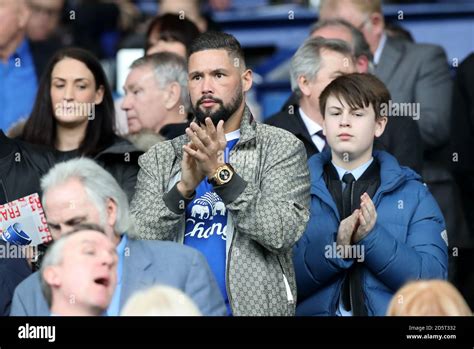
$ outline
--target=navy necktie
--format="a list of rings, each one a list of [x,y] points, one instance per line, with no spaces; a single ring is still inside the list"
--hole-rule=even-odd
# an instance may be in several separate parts
[[[345,185],[342,195],[342,208],[343,216],[341,217],[341,221],[346,218],[352,214],[352,191],[353,183],[355,180],[354,176],[350,173],[345,173],[342,179]],[[350,287],[350,278],[347,274],[342,286],[342,301],[346,310],[352,310],[351,304]]]
[[[345,186],[342,197],[343,197],[343,215],[342,219],[346,218],[352,214],[352,208],[353,204],[352,199],[352,186],[354,181],[355,183],[355,178],[351,173],[347,173],[343,175],[342,181],[346,184]]]
[[[324,146],[322,150],[323,151],[327,146],[327,142],[326,137],[323,133],[323,130],[319,130],[321,131],[316,132],[316,135],[323,140],[324,140]]]

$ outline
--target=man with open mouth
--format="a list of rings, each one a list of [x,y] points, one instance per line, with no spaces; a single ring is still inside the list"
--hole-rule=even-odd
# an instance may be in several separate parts
[[[79,226],[74,230],[56,241],[46,253],[40,273],[42,290],[49,305],[52,315],[71,316],[99,316],[105,312],[112,299],[117,280],[117,274],[116,270],[118,257],[113,242],[108,238],[100,227],[89,224]]]

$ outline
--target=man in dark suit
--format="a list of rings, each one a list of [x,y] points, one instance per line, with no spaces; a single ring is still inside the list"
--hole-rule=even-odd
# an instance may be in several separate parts
[[[365,1],[353,0],[321,0],[319,10],[319,19],[324,20],[338,18],[346,20],[361,31],[364,35],[374,57],[375,75],[381,79],[388,88],[391,94],[393,103],[419,103],[419,113],[409,113],[416,120],[426,149],[444,145],[449,139],[449,119],[452,82],[450,77],[446,54],[441,47],[433,45],[411,43],[411,42],[390,37],[385,32],[385,24],[380,0],[369,0]]]
[[[411,117],[392,117],[388,115],[389,121],[383,135],[374,142],[375,149],[384,150],[395,156],[401,165],[409,167],[420,173],[422,169],[422,144],[417,123]],[[346,21],[339,19],[333,19],[316,22],[311,28],[310,33],[310,37],[323,37],[327,39],[339,39],[345,41],[350,45],[357,72],[364,73],[374,73],[373,57],[368,44],[361,32],[351,24]],[[290,122],[285,116],[285,112],[289,105],[299,105],[299,98],[293,93],[283,107],[278,117],[272,117],[266,122],[272,125],[284,128],[293,133],[294,129],[299,124]],[[319,151],[313,147],[308,147],[308,157]],[[320,54],[324,56],[324,51]]]
[[[43,205],[52,236],[55,241],[81,223],[90,223],[102,225],[106,234],[112,241],[116,247],[118,257],[117,278],[117,286],[107,311],[108,315],[117,315],[129,297],[135,292],[158,284],[162,284],[180,289],[192,299],[204,315],[225,315],[226,311],[221,294],[212,273],[203,256],[194,249],[171,242],[136,240],[127,235],[133,229],[130,217],[127,197],[113,177],[99,165],[88,159],[83,158],[57,164],[42,180]],[[51,314],[47,302],[41,291],[40,278],[38,273],[34,273],[20,284],[15,290],[11,308],[11,316],[43,316]]]
[[[461,63],[457,69],[453,92],[451,130],[451,148],[449,153],[455,155],[457,161],[452,161],[451,165],[455,180],[461,189],[460,196],[460,203],[463,207],[458,211],[465,211],[467,227],[464,231],[458,231],[450,240],[450,244],[459,248],[459,253],[452,261],[454,271],[451,275],[453,282],[463,295],[471,308],[474,308],[474,271],[472,267],[474,261],[474,167],[474,51]]]
[[[313,155],[322,151],[326,145],[325,137],[322,131],[323,119],[320,112],[319,103],[319,96],[322,90],[336,77],[341,74],[355,72],[355,63],[349,45],[341,40],[328,40],[321,38],[313,38],[305,41],[292,58],[290,71],[291,83],[294,99],[279,113],[269,118],[265,123],[288,130],[300,139],[305,146],[308,158]]]

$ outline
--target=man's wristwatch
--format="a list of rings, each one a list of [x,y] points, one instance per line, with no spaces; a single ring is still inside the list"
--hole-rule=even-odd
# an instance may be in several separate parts
[[[208,182],[215,186],[217,186],[229,183],[233,176],[235,171],[231,165],[227,163],[218,167],[214,173],[208,180]]]

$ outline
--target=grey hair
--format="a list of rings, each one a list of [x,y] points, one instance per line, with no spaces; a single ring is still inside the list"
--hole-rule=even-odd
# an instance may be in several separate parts
[[[94,204],[98,210],[101,218],[101,224],[104,224],[107,216],[106,209],[107,200],[110,199],[114,201],[117,206],[117,219],[115,223],[114,230],[115,234],[119,236],[126,232],[133,233],[133,224],[129,208],[129,204],[127,196],[112,175],[94,161],[84,157],[71,160],[57,164],[45,175],[41,179],[41,188],[43,192],[43,204],[47,191],[54,187],[64,183],[72,179],[77,179],[83,184],[88,197]]]
[[[373,72],[374,68],[373,61],[373,55],[367,42],[362,32],[354,26],[348,22],[342,19],[330,19],[319,21],[313,24],[310,29],[310,36],[316,31],[322,28],[329,27],[341,27],[346,29],[350,32],[352,39],[352,52],[356,59],[362,56],[366,56],[369,62],[369,72]]]
[[[39,273],[40,279],[41,289],[49,307],[51,307],[52,303],[52,290],[50,285],[46,281],[43,276],[45,269],[51,266],[61,265],[64,256],[63,251],[65,246],[69,238],[76,233],[81,231],[90,230],[96,231],[101,233],[105,235],[103,228],[95,224],[84,223],[78,225],[71,231],[54,242],[48,248],[42,261]]]
[[[177,82],[181,88],[180,97],[180,101],[187,112],[190,107],[190,103],[188,89],[188,82],[187,65],[185,59],[171,52],[161,52],[142,57],[134,61],[130,67],[132,69],[145,66],[151,67],[154,73],[155,79],[161,88],[164,88],[173,82]]]
[[[298,98],[300,98],[302,94],[298,85],[298,81],[299,77],[303,76],[310,81],[314,80],[321,67],[321,50],[325,49],[337,52],[347,56],[353,59],[352,51],[348,43],[342,40],[336,39],[326,39],[319,37],[315,38],[307,38],[304,42],[298,49],[291,60],[290,74],[291,84],[291,88]]]
[[[40,278],[41,288],[46,300],[49,307],[51,307],[52,303],[52,292],[51,287],[45,280],[43,275],[46,268],[57,265],[61,264],[63,260],[63,250],[66,243],[69,237],[69,233],[54,242],[48,249],[42,261],[41,266],[39,273]]]

